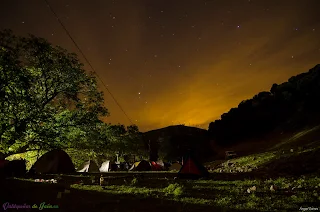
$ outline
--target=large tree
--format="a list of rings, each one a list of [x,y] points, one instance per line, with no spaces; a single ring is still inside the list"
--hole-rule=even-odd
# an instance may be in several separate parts
[[[80,148],[84,149],[97,148],[101,145],[105,144],[106,138],[100,133],[106,126],[101,122],[99,118],[108,114],[108,110],[104,107],[103,97],[103,93],[98,91],[96,80],[92,73],[87,73],[75,55],[58,46],[54,46],[44,39],[36,37],[31,35],[27,37],[18,37],[13,35],[11,31],[0,31],[0,138],[1,140],[0,151],[7,155],[15,154],[37,149],[48,150],[54,148]],[[95,140],[94,145],[91,141]]]

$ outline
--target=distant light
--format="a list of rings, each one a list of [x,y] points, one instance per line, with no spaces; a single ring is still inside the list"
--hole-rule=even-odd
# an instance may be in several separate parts
[[[142,94],[140,93],[139,91],[138,95]]]
[[[238,25],[237,28],[240,28],[240,25]]]
[[[291,57],[294,58],[294,56]]]
[[[114,19],[116,19],[115,15],[113,18]]]
[[[26,22],[23,21],[20,23],[24,24]]]

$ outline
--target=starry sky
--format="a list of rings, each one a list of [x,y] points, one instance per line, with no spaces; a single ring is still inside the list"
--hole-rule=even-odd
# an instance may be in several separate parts
[[[243,100],[251,98],[260,91],[269,91],[273,83],[282,83],[292,76],[307,71],[320,62],[320,0],[168,0],[48,0],[50,4],[104,82],[133,122],[138,125],[141,132],[176,124],[183,124],[207,129],[209,122],[219,119],[221,114],[236,106]],[[55,45],[59,45],[79,55],[79,59],[85,64],[86,69],[91,70],[43,0],[0,0],[0,29],[10,28],[18,35],[33,34],[47,39]],[[100,83],[100,88],[105,94],[105,103],[111,115],[104,121],[129,125],[129,121]]]

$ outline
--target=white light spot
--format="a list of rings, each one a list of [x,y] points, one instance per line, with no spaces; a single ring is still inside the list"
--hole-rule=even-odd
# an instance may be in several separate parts
[[[142,94],[140,93],[139,91],[138,95]]]
[[[291,58],[294,58],[294,56],[291,56]]]
[[[240,28],[240,25],[238,25],[237,28]]]
[[[174,36],[175,34],[176,33],[171,34]]]
[[[115,15],[114,17],[113,15],[113,19],[116,19]]]
[[[23,21],[20,23],[24,24],[26,22]]]

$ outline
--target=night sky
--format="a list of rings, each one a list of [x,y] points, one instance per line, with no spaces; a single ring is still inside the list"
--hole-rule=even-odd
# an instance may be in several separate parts
[[[293,75],[307,71],[320,62],[320,0],[314,0],[145,0],[49,0],[49,2],[104,82],[134,123],[138,125],[141,131],[145,131],[175,124],[198,125],[203,128],[208,128],[208,123],[219,118],[221,114],[238,105],[242,100],[251,98],[260,91],[269,91],[273,83],[282,83]],[[47,39],[55,45],[59,45],[79,55],[87,70],[91,70],[43,0],[0,0],[0,29],[9,28],[16,34],[23,35],[30,33]],[[100,83],[100,88],[105,94],[106,105],[111,113],[105,122],[131,124]]]

